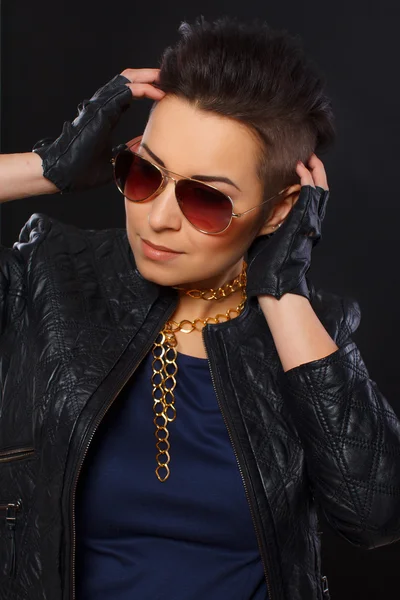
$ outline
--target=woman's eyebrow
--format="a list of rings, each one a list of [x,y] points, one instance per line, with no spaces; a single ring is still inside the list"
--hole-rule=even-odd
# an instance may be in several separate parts
[[[192,175],[191,177],[205,182],[213,182],[217,181],[227,183],[233,186],[240,191],[242,190],[230,179],[226,177],[222,176],[197,175],[196,175]],[[164,162],[151,151],[147,144],[142,142],[141,145],[155,161],[165,168],[167,167]]]

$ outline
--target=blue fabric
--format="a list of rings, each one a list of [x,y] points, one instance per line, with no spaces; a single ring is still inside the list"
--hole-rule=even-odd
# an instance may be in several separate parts
[[[161,483],[155,475],[156,440],[150,379],[152,358],[150,352],[105,416],[94,437],[78,481],[76,504],[77,547],[76,570],[76,600],[266,600],[267,592],[263,569],[255,532],[241,477],[233,450],[213,388],[207,360],[178,354],[177,386],[175,392],[176,420],[169,424],[171,450],[170,477]]]

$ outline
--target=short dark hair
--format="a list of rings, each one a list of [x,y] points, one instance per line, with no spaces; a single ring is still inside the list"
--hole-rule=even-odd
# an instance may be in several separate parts
[[[299,37],[290,35],[286,30],[274,30],[267,23],[256,18],[249,22],[238,21],[236,17],[223,16],[210,24],[200,15],[192,25],[183,20],[178,30],[181,36],[175,45],[167,47],[163,52],[160,63],[160,88],[164,91],[195,104],[198,108],[231,118],[245,125],[256,135],[256,140],[260,143],[260,157],[257,173],[263,184],[264,198],[276,193],[287,186],[300,181],[295,170],[298,159],[306,163],[312,152],[320,152],[333,142],[335,135],[331,102],[325,91],[325,81],[312,61],[306,57]]]

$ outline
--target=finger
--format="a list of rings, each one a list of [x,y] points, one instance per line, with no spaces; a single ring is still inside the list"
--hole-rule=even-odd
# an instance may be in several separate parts
[[[324,165],[322,161],[317,157],[315,153],[313,153],[310,158],[308,162],[308,167],[310,171],[314,181],[315,185],[327,190],[329,189],[328,186],[327,177]]]
[[[160,89],[155,87],[148,83],[131,83],[133,84],[126,83],[125,85],[131,89],[133,96],[137,98],[146,97],[156,100],[161,100],[165,96],[165,92]]]
[[[315,187],[314,181],[311,173],[310,172],[300,160],[297,164],[296,169],[296,173],[299,175],[300,179],[301,186],[308,185]]]
[[[140,83],[150,83],[154,81],[158,81],[159,77],[160,69],[144,68],[140,69],[125,69],[121,74],[131,81],[133,83],[137,82]]]

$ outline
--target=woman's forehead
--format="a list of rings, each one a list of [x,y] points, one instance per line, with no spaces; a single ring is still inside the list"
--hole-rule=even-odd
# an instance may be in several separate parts
[[[254,163],[258,154],[258,146],[253,136],[243,124],[211,112],[202,110],[180,98],[166,96],[153,110],[146,125],[142,140],[165,164],[166,168],[178,171],[177,164],[190,168],[207,169],[218,167],[231,171],[247,173],[256,172]]]

